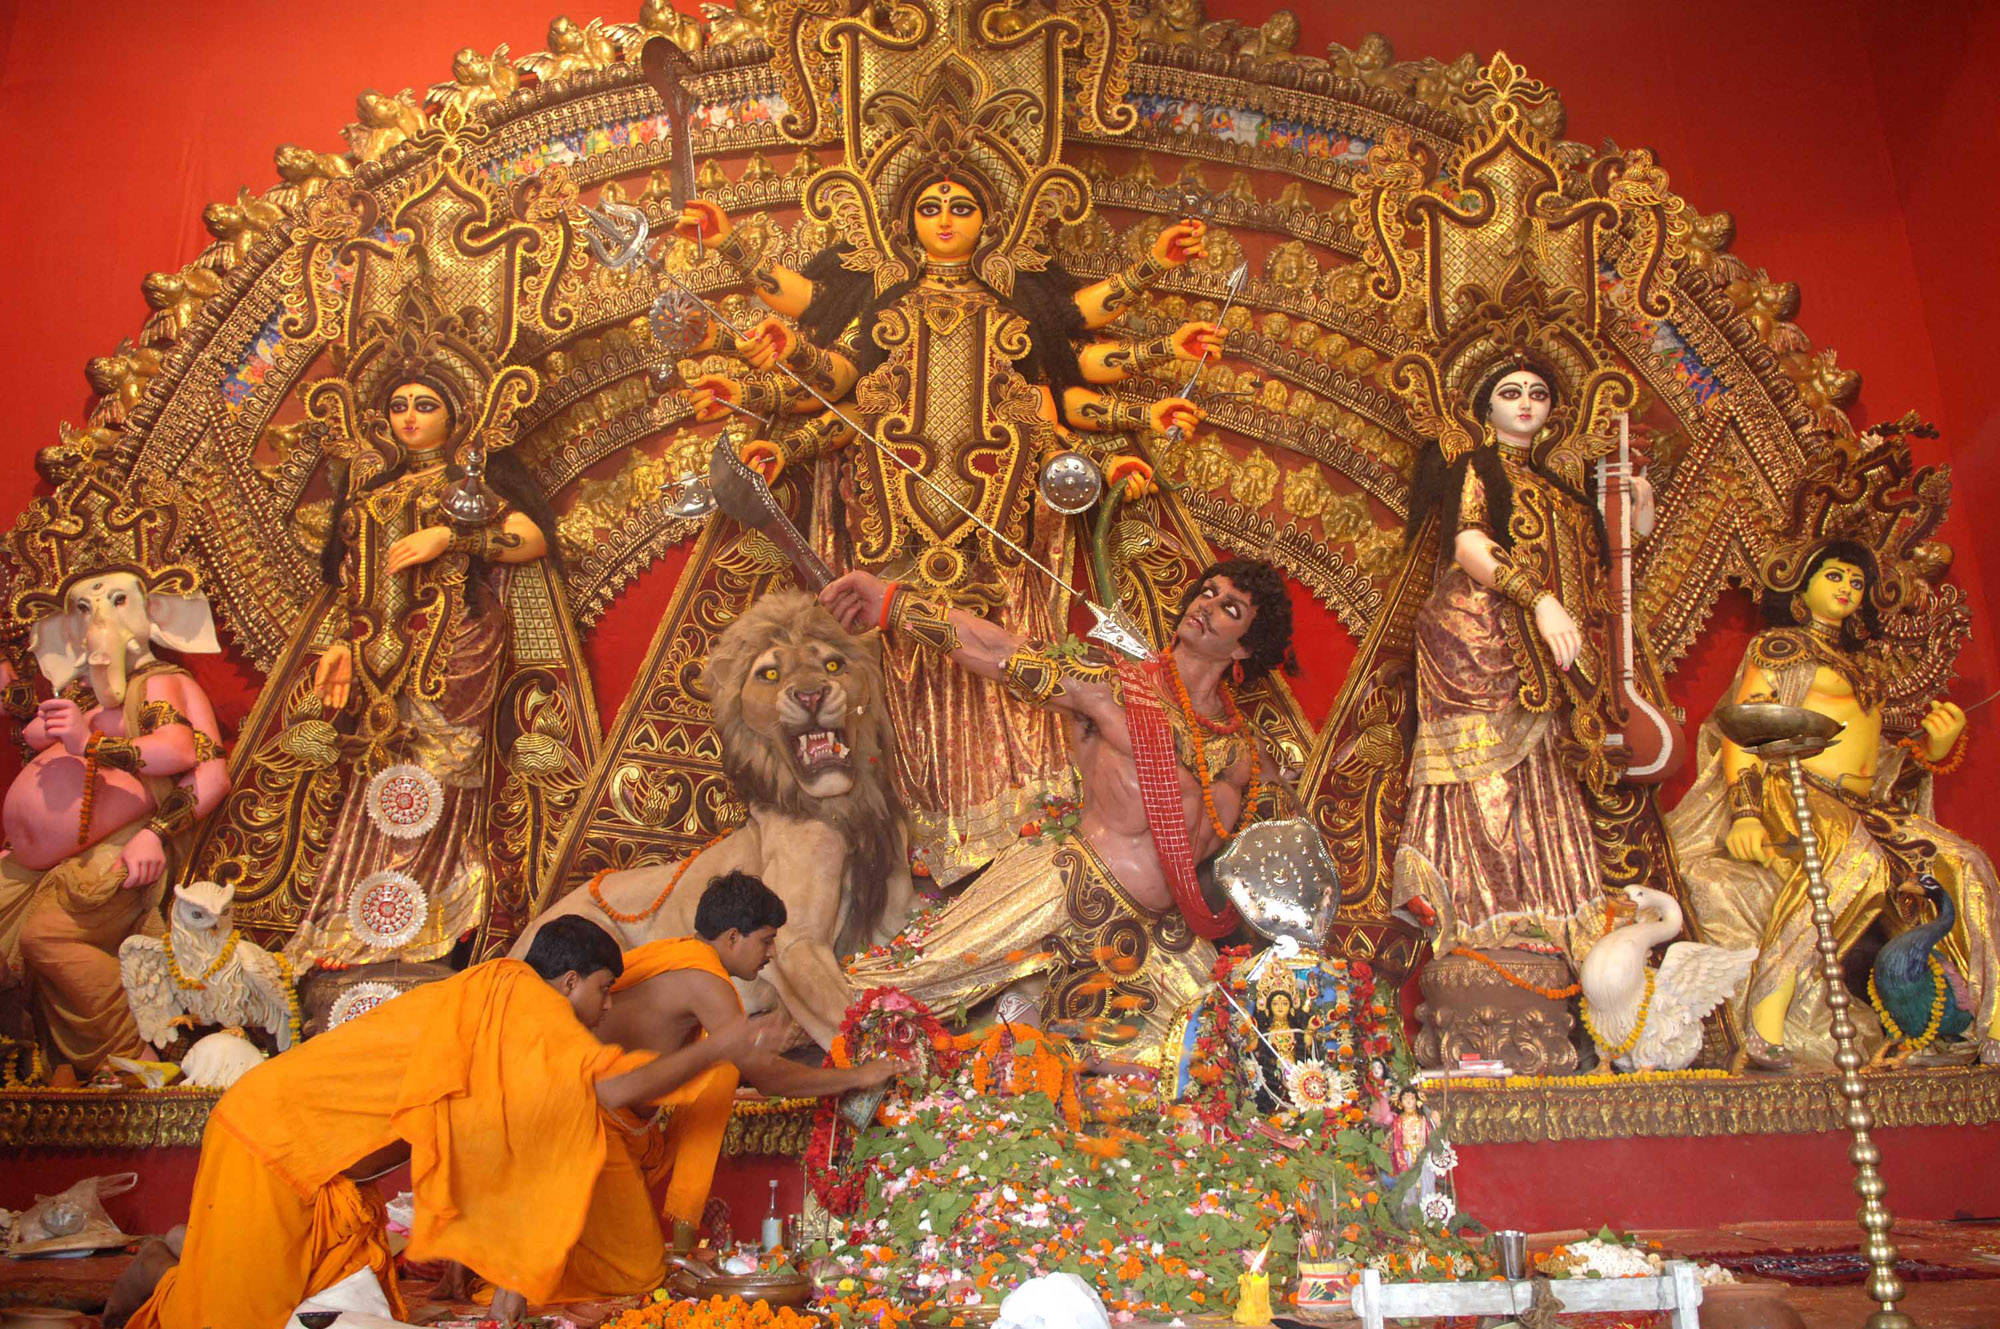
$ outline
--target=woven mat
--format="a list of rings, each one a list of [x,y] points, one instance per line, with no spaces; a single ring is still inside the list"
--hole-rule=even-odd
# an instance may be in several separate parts
[[[1833,1249],[1788,1249],[1706,1253],[1696,1257],[1729,1268],[1732,1272],[1781,1281],[1790,1285],[1811,1287],[1864,1284],[1871,1266],[1857,1251]],[[1943,1264],[1914,1257],[1900,1257],[1896,1264],[1896,1274],[1906,1282],[1929,1282],[2000,1279],[2000,1267],[1982,1268]]]

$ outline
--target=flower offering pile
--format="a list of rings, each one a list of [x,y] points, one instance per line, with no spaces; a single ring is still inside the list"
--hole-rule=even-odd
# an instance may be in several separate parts
[[[1367,1105],[1386,1101],[1393,1026],[1365,965],[1299,954],[1254,969],[1248,954],[1225,955],[1218,972],[1230,991],[1188,1012],[1184,1047],[1158,1075],[1137,1073],[1057,1031],[1000,1023],[953,1037],[902,994],[872,993],[850,1013],[839,1050],[846,1059],[927,1040],[931,1073],[899,1083],[872,1123],[856,1131],[833,1107],[823,1109],[805,1171],[818,1199],[837,1217],[838,1234],[807,1252],[826,1309],[842,1324],[952,1323],[1041,1273],[1072,1272],[1096,1287],[1118,1322],[1232,1312],[1239,1276],[1261,1251],[1274,1288],[1294,1288],[1300,1259],[1377,1268],[1393,1279],[1479,1278],[1492,1271],[1477,1224],[1457,1215],[1439,1225],[1397,1200],[1407,1185],[1391,1176],[1385,1119]],[[1248,1012],[1275,1007],[1280,1034],[1294,1011],[1299,1021],[1285,1073]],[[1282,1081],[1288,1089],[1281,1111],[1266,1111],[1262,1101]],[[1299,1065],[1327,1077],[1324,1090],[1303,1084]],[[1290,1012],[1269,994],[1282,988],[1297,993]]]

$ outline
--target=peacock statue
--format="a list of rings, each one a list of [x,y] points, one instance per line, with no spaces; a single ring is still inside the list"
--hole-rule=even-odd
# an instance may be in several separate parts
[[[1949,979],[1934,949],[1956,924],[1955,903],[1931,872],[1918,875],[1914,887],[1899,888],[1912,893],[1920,891],[1936,911],[1933,920],[1911,927],[1884,944],[1874,959],[1869,982],[1869,998],[1882,1022],[1887,1039],[1870,1060],[1869,1067],[1900,1067],[1914,1054],[1935,1043],[1957,1038],[1971,1027],[1973,1018]]]
[[[1709,1012],[1741,988],[1756,957],[1756,948],[1729,949],[1684,940],[1669,947],[1656,972],[1646,964],[1653,948],[1680,935],[1683,919],[1681,908],[1671,895],[1644,887],[1630,886],[1624,889],[1636,908],[1634,921],[1609,932],[1585,955],[1578,973],[1587,1025],[1605,1060],[1623,1071],[1680,1070],[1692,1064],[1702,1047],[1702,1023]]]

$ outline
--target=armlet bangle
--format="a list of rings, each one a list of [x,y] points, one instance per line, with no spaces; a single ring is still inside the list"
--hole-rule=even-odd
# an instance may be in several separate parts
[[[185,787],[177,785],[163,800],[147,824],[163,841],[170,840],[190,828],[197,818],[195,795]]]
[[[897,632],[928,648],[948,654],[959,649],[962,644],[945,608],[904,589],[896,598],[888,619]]]
[[[96,734],[86,744],[86,753],[94,758],[99,769],[115,769],[133,774],[139,774],[144,759],[130,739],[101,734]]]
[[[1526,573],[1510,562],[1502,561],[1496,569],[1493,581],[1493,588],[1507,598],[1525,609],[1532,610],[1543,596],[1552,594]]]

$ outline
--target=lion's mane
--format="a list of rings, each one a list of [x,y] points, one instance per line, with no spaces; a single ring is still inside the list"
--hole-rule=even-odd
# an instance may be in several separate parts
[[[885,701],[879,642],[850,635],[810,594],[788,589],[764,594],[718,637],[702,675],[719,738],[723,771],[744,799],[796,817],[827,822],[840,830],[849,849],[847,880],[850,897],[835,949],[838,954],[850,953],[875,933],[885,909],[888,875],[904,851],[901,833],[904,812],[890,782],[895,760],[894,736]],[[815,640],[840,650],[848,666],[844,676],[849,694],[845,730],[854,772],[854,785],[845,795],[818,799],[805,791],[787,754],[745,720],[740,696],[755,660],[773,645],[801,646]]]

